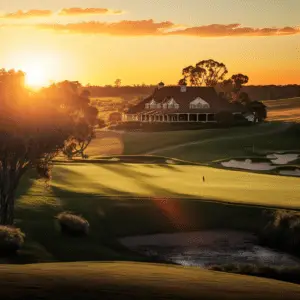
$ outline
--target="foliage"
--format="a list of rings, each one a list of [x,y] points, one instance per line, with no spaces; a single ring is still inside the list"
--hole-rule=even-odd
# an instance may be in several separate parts
[[[278,267],[263,266],[258,266],[250,264],[227,264],[225,265],[221,265],[211,266],[209,269],[211,270],[238,274],[269,278],[290,282],[296,283],[300,284],[300,268],[296,266],[294,267],[282,267],[278,266]]]
[[[259,237],[262,244],[265,244],[271,247],[275,247],[281,250],[299,254],[300,250],[300,213],[298,212],[283,210],[278,210],[268,215],[270,221],[260,233]]]
[[[116,79],[115,82],[115,87],[118,87],[116,88],[120,87],[122,82],[121,79]]]
[[[21,232],[21,230],[20,229],[6,226],[0,226],[0,255],[7,255],[15,253],[15,252],[21,248],[24,242],[25,234]]]
[[[249,80],[248,76],[244,75],[240,73],[238,74],[236,74],[232,75],[231,80],[233,81],[234,85],[234,90],[235,92],[239,92],[241,90],[242,86],[242,85],[247,84]]]
[[[98,110],[90,105],[87,90],[79,93],[80,83],[66,81],[52,85],[36,93],[26,90],[24,83],[25,74],[20,72],[0,70],[0,103],[1,107],[0,118],[0,225],[13,225],[14,213],[14,198],[16,189],[22,176],[30,169],[34,167],[42,178],[50,179],[50,168],[52,159],[61,152],[70,158],[74,156],[84,156],[84,152],[95,135],[94,130],[97,124]]]
[[[108,120],[109,120],[110,123],[117,123],[122,121],[122,114],[119,112],[112,112],[109,116]]]
[[[223,63],[220,63],[211,59],[206,60],[199,61],[195,66],[191,66],[185,67],[182,71],[183,79],[188,85],[188,83],[192,86],[199,86],[204,85],[212,87],[216,85],[219,82],[223,80],[228,71],[226,67]]]
[[[62,212],[56,217],[58,221],[61,228],[62,233],[70,235],[79,236],[87,235],[89,231],[89,222],[85,219],[82,217],[69,212]]]
[[[223,126],[231,126],[234,122],[234,117],[232,113],[225,111],[221,111],[216,114],[216,119],[217,123]]]

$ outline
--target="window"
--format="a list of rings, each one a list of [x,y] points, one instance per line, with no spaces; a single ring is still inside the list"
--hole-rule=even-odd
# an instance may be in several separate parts
[[[190,103],[190,109],[209,109],[210,107],[210,106],[206,101],[199,97],[197,98]]]
[[[156,109],[157,108],[157,104],[153,98],[150,102],[145,104],[145,108],[148,109]]]
[[[168,104],[167,103],[163,103],[163,109],[167,109],[168,108]]]
[[[176,102],[173,98],[169,100],[167,104],[168,105],[168,109],[179,109],[179,104],[177,103]]]

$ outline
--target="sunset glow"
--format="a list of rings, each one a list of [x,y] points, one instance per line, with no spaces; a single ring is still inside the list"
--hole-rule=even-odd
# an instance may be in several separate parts
[[[299,0],[273,1],[197,0],[149,1],[129,0],[125,2],[114,0],[102,0],[100,7],[95,0],[78,0],[75,8],[66,0],[45,0],[36,7],[36,1],[30,0],[24,1],[21,6],[18,0],[0,3],[0,39],[7,41],[0,47],[0,65],[6,68],[23,69],[27,74],[27,84],[31,86],[40,86],[50,82],[68,79],[77,80],[85,84],[100,85],[113,84],[116,78],[122,79],[122,84],[155,84],[161,80],[166,84],[176,84],[181,76],[182,68],[202,60],[211,58],[225,64],[231,74],[241,72],[250,76],[249,84],[299,84],[300,72],[300,54],[299,43],[300,35],[299,18],[300,4]]]

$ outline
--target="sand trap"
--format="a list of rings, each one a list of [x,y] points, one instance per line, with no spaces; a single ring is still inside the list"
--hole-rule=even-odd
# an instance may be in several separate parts
[[[290,162],[297,160],[299,158],[299,154],[281,154],[275,153],[273,154],[267,155],[267,158],[270,159],[271,159],[272,163],[277,164],[284,165]]]
[[[247,159],[244,161],[231,160],[226,162],[221,162],[222,166],[229,168],[234,168],[250,170],[271,170],[276,169],[276,166],[271,165],[271,163],[261,162],[257,163],[253,163],[251,159]]]
[[[285,170],[278,172],[282,175],[284,175],[295,176],[300,177],[300,169],[297,169],[293,170]]]
[[[173,160],[168,159],[167,161],[166,159],[166,163],[169,164],[175,164],[177,163]]]

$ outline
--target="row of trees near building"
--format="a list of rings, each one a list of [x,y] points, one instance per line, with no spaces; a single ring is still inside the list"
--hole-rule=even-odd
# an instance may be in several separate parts
[[[98,110],[90,105],[89,92],[85,91],[80,92],[80,83],[66,81],[55,84],[36,93],[28,91],[24,85],[25,73],[19,72],[2,70],[0,72],[0,225],[12,225],[14,220],[15,193],[21,179],[30,169],[35,169],[40,177],[49,180],[52,160],[61,152],[70,158],[76,156],[84,157],[84,151],[95,135],[95,129],[99,122],[98,117]]]

